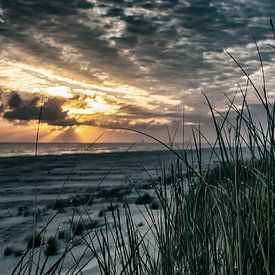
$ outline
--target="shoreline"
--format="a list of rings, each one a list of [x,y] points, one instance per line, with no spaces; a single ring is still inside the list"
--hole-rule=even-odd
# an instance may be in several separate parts
[[[10,156],[6,155],[7,156],[1,156],[0,154],[0,160],[3,159],[10,159],[15,158],[13,159],[22,158],[36,158],[55,157],[65,157],[63,156],[70,157],[88,156],[97,155],[95,156],[107,155],[111,156],[114,155],[127,153],[125,154],[133,154],[138,153],[142,154],[147,153],[164,153],[168,152],[172,153],[167,149],[163,149],[165,150],[154,150],[130,151],[124,151],[104,152],[87,152],[83,153],[83,152],[76,153],[72,153],[52,154],[40,154],[36,155],[26,154]]]
[[[39,152],[36,156],[33,152],[33,154],[7,155],[0,155],[0,160],[5,159],[32,158],[61,157],[69,157],[90,156],[111,156],[121,154],[132,154],[130,155],[137,154],[143,155],[146,154],[165,154],[169,153],[169,154],[173,155],[173,152],[163,146],[164,149],[146,150],[128,150],[112,151],[100,152],[102,151],[97,152],[93,152],[89,151],[85,152],[70,153],[72,152],[64,153],[58,153],[54,154],[50,153],[39,154]],[[183,149],[185,150],[189,153],[193,152],[193,154],[196,154],[196,149],[194,148],[187,148]],[[204,152],[209,151],[209,152],[213,151],[211,147],[203,147],[201,148],[202,152]],[[184,150],[181,148],[173,148],[174,151],[178,153],[182,152]],[[218,146],[217,148],[216,146],[215,150],[219,150]]]

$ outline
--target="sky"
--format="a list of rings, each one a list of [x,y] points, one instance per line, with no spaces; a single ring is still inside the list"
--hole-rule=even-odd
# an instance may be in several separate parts
[[[226,110],[228,102],[227,96],[232,99],[237,89],[245,85],[246,79],[226,52],[230,53],[239,61],[258,87],[262,87],[261,69],[253,37],[255,37],[261,51],[268,81],[267,88],[269,98],[274,98],[274,49],[267,44],[275,45],[275,42],[269,20],[275,17],[275,1],[231,0],[226,1],[194,0],[159,0],[153,1],[109,0],[0,0],[0,142],[30,142],[35,140],[41,104],[42,107],[39,141],[44,142],[90,142],[104,132],[100,142],[130,142],[146,140],[143,136],[122,129],[127,128],[139,130],[150,134],[164,141],[168,140],[169,133],[177,132],[176,141],[182,141],[182,114],[184,109],[185,141],[190,138],[192,127],[200,127],[210,139],[214,137],[212,129],[211,116],[203,94],[205,93],[215,108],[222,112]],[[248,101],[260,117],[258,102],[252,90],[248,95]]]

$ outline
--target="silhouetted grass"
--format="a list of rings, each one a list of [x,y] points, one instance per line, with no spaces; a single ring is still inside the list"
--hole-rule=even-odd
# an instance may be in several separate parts
[[[157,218],[152,214],[151,209],[146,208],[148,232],[143,233],[134,224],[129,206],[125,208],[126,224],[127,230],[121,226],[121,218],[122,214],[118,211],[113,217],[114,229],[106,227],[111,232],[103,235],[98,236],[101,246],[107,243],[107,251],[100,249],[100,253],[93,253],[96,257],[102,274],[124,274],[260,274],[275,274],[275,263],[274,259],[275,251],[275,174],[274,143],[275,102],[268,100],[265,83],[261,90],[256,87],[248,75],[235,59],[231,56],[244,73],[248,80],[247,90],[240,90],[239,94],[243,99],[241,103],[235,102],[235,98],[229,100],[229,107],[227,112],[221,114],[214,108],[206,96],[216,133],[216,140],[213,146],[209,143],[212,150],[212,157],[208,163],[202,164],[202,141],[208,142],[199,128],[193,130],[194,157],[191,161],[187,159],[185,150],[179,153],[170,148],[178,159],[177,164],[171,166],[170,171],[166,170],[160,178],[158,184],[154,186],[160,205],[160,213]],[[253,89],[266,113],[266,125],[260,123],[251,113],[247,98],[249,86]],[[115,237],[122,246],[122,250],[117,246],[113,255],[108,248],[112,242],[107,238],[107,234]],[[149,194],[138,197],[136,203],[141,204],[151,203]],[[218,159],[214,167],[211,159]],[[122,260],[117,260],[115,254]],[[259,51],[260,63],[262,63]]]

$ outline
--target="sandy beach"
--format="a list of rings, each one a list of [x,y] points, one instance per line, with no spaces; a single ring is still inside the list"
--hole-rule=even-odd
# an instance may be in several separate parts
[[[33,234],[34,195],[36,191],[37,232],[44,227],[54,203],[58,196],[58,201],[54,207],[52,215],[58,213],[57,217],[50,223],[46,235],[46,239],[60,232],[69,232],[71,220],[74,212],[78,209],[74,217],[75,222],[81,219],[88,221],[87,212],[95,223],[94,227],[103,226],[104,222],[103,214],[101,217],[100,211],[106,213],[106,217],[111,217],[110,205],[123,209],[123,201],[126,197],[132,210],[132,214],[137,224],[144,226],[146,223],[142,217],[143,205],[136,206],[135,201],[139,194],[150,194],[153,198],[153,192],[150,181],[157,178],[161,168],[176,158],[169,152],[165,151],[157,151],[153,152],[134,152],[73,155],[45,156],[33,157],[29,156],[13,157],[0,157],[0,241],[1,259],[0,263],[1,275],[10,274],[18,261],[20,256],[27,247],[28,238]],[[85,246],[81,244],[74,249],[75,255],[81,255]],[[91,261],[86,268],[87,274],[96,268],[95,262]],[[70,259],[64,263],[64,273],[70,266]],[[49,258],[48,264],[58,258],[58,254]],[[62,252],[63,240],[59,239],[59,248]],[[6,248],[11,248],[12,252],[4,256]],[[86,205],[88,198],[90,200],[85,211],[82,205]],[[73,239],[77,240],[78,236]],[[87,254],[84,259],[88,258]]]

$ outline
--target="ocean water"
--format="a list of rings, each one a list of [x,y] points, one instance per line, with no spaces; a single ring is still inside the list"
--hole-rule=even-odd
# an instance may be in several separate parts
[[[167,150],[163,145],[155,143],[139,143],[135,144],[127,143],[99,143],[91,146],[87,152],[90,153],[106,153],[123,152],[128,150],[132,152],[135,151],[158,151]],[[38,146],[38,155],[53,155],[76,154],[81,154],[90,144],[78,143],[39,143]],[[26,156],[35,156],[35,143],[0,143],[0,157]]]

